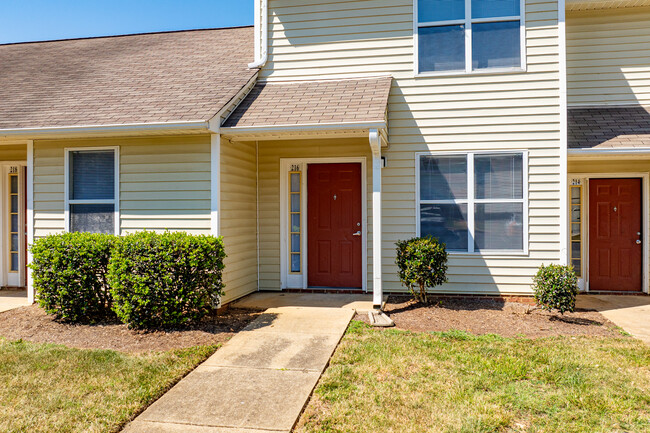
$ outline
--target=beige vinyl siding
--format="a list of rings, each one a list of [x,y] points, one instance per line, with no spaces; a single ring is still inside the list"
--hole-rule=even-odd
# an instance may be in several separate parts
[[[65,227],[64,204],[64,148],[120,146],[120,212],[122,234],[144,229],[158,231],[167,230],[181,230],[196,234],[210,234],[210,136],[199,136],[97,139],[87,140],[82,139],[54,141],[38,140],[34,142],[34,224],[36,237],[63,231]]]
[[[371,155],[368,139],[348,139],[308,140],[265,141],[259,143],[258,151],[259,171],[259,204],[260,244],[260,289],[265,290],[279,290],[281,285],[280,264],[280,158],[319,158],[342,157],[366,157],[366,182],[367,188],[371,188],[372,182],[372,174],[369,168]],[[369,265],[367,270],[371,272],[372,259],[370,253],[372,246],[372,221],[369,216],[367,223],[368,231],[368,245]],[[370,190],[368,189],[368,200],[366,204],[368,215],[371,214]],[[368,273],[369,279],[372,273]]]
[[[571,12],[567,14],[567,51],[568,101],[569,105],[610,105],[633,104],[650,105],[650,7],[628,8],[593,11]]]
[[[27,148],[26,144],[2,144],[0,141],[0,161],[26,161],[27,157]]]
[[[531,278],[539,264],[558,261],[560,257],[560,123],[558,25],[557,1],[528,0],[526,6],[527,71],[522,73],[415,77],[413,67],[413,0],[309,1],[269,0],[270,39],[269,62],[261,73],[262,79],[274,80],[338,78],[366,75],[389,74],[395,78],[389,101],[389,149],[383,153],[387,158],[387,166],[383,171],[383,266],[384,290],[403,290],[399,283],[394,262],[394,242],[416,234],[415,184],[415,152],[439,152],[472,150],[529,149],[529,254],[525,256],[451,256],[449,273],[450,283],[441,289],[447,291],[481,293],[530,293]],[[263,280],[265,284],[277,284],[278,259],[263,264]],[[268,238],[262,248],[276,248],[278,232]],[[274,206],[272,199],[267,206]]]
[[[225,263],[224,281],[226,285],[226,294],[222,302],[226,303],[257,290],[257,197],[256,152],[255,143],[240,142],[232,143],[226,140],[222,140],[221,146],[220,179],[221,191],[220,204],[220,233],[223,237],[227,256]]]

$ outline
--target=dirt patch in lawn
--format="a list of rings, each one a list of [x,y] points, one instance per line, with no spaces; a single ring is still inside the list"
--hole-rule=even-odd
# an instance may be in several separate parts
[[[599,313],[594,311],[579,310],[573,313],[558,314],[544,311],[523,303],[479,298],[435,298],[430,305],[417,304],[407,297],[390,296],[385,310],[399,329],[421,332],[459,330],[479,335],[488,334],[495,334],[507,337],[525,336],[531,338],[566,335],[571,336],[585,335],[590,336],[621,336],[618,328]],[[368,322],[367,315],[358,315],[356,319]]]
[[[84,349],[107,349],[133,353],[153,351],[164,351],[223,343],[253,320],[260,313],[252,310],[228,309],[208,318],[190,328],[179,330],[144,332],[131,330],[125,325],[118,322],[93,325],[71,325],[58,322],[35,305],[0,313],[0,336],[13,340],[22,340],[34,342],[62,344],[69,347]]]

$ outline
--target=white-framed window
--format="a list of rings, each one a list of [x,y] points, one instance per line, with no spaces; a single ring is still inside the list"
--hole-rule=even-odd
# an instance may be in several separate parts
[[[81,232],[119,234],[119,149],[115,147],[103,148],[71,148],[65,149],[65,198],[66,230],[72,232]]]
[[[419,236],[430,235],[445,243],[449,252],[466,253],[527,253],[527,151],[506,151],[501,152],[476,152],[439,154],[421,153],[416,156],[417,231]]]
[[[510,71],[525,70],[525,0],[414,0],[414,11],[415,69],[417,74],[445,74]]]

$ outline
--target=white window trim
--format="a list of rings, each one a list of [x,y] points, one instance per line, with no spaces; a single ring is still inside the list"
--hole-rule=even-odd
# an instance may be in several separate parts
[[[73,147],[64,149],[64,203],[65,225],[65,232],[70,232],[70,205],[75,204],[114,204],[114,234],[120,235],[120,194],[120,176],[119,169],[120,161],[119,146],[106,146],[104,147]],[[114,199],[110,200],[103,199],[93,200],[70,200],[69,194],[70,190],[70,152],[77,151],[104,151],[111,150],[114,152],[114,169],[115,173],[114,190]]]
[[[506,150],[451,152],[416,152],[415,157],[416,179],[416,236],[421,237],[420,214],[420,205],[429,203],[444,204],[467,204],[468,240],[468,251],[449,251],[449,255],[460,256],[527,256],[529,252],[529,225],[528,156],[528,150],[513,149]],[[474,251],[474,206],[478,203],[523,203],[523,249],[517,250],[488,250]],[[522,172],[523,182],[522,199],[474,199],[474,155],[522,154]],[[433,200],[420,200],[420,157],[425,156],[461,156],[467,156],[467,178],[468,184],[467,199]]]
[[[471,19],[471,0],[465,0],[465,19],[459,20],[440,21],[419,23],[418,12],[418,0],[413,0],[413,33],[414,61],[413,68],[415,77],[440,76],[471,75],[478,74],[494,74],[517,73],[526,72],[527,68],[526,35],[526,12],[525,10],[526,0],[520,0],[520,15],[518,16]],[[521,63],[519,67],[503,68],[490,68],[478,70],[472,70],[472,23],[514,21],[520,20],[520,57]],[[430,71],[420,72],[419,67],[419,28],[443,25],[457,25],[462,24],[466,25],[465,38],[465,70],[457,71]]]

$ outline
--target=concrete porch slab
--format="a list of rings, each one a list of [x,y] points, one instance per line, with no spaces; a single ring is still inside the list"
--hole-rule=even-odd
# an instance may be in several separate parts
[[[325,308],[342,308],[355,310],[359,313],[364,313],[373,310],[373,302],[371,294],[347,294],[325,293],[296,293],[274,292],[256,292],[237,301],[230,305],[236,308],[252,308],[263,309],[283,307],[302,307]],[[383,303],[387,301],[388,296],[384,296]]]
[[[598,295],[581,295],[577,297],[576,308],[595,310],[601,313],[606,318],[632,335],[650,345],[650,296]]]
[[[354,314],[356,310],[344,308],[285,307],[267,309],[260,317],[244,328],[243,332],[252,331],[267,333],[317,334],[331,334],[342,335]]]
[[[0,290],[0,313],[11,310],[21,307],[30,305],[28,301],[27,292],[24,290]]]

